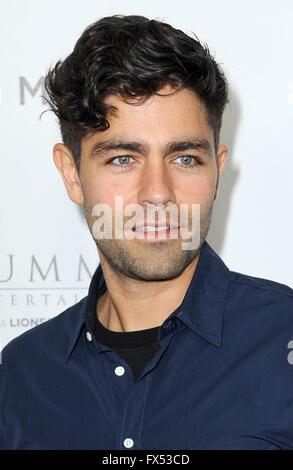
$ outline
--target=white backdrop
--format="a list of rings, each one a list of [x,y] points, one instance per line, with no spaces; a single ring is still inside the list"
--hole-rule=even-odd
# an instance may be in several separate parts
[[[229,145],[230,157],[224,171],[208,241],[221,256],[231,269],[255,276],[271,279],[293,286],[292,223],[293,169],[292,140],[293,118],[293,0],[265,0],[238,2],[231,0],[200,0],[174,2],[149,0],[142,2],[117,0],[104,2],[89,0],[74,2],[67,0],[45,2],[8,0],[0,5],[0,113],[1,135],[0,208],[0,351],[10,339],[27,329],[56,315],[86,295],[91,275],[99,262],[97,251],[80,210],[68,198],[52,158],[52,145],[61,138],[53,113],[47,113],[39,120],[40,113],[46,108],[40,97],[42,90],[42,79],[48,67],[67,55],[86,26],[104,16],[115,14],[141,14],[166,21],[190,34],[195,32],[203,42],[207,42],[217,61],[221,63],[229,81],[231,90],[231,102],[225,113],[221,142]]]

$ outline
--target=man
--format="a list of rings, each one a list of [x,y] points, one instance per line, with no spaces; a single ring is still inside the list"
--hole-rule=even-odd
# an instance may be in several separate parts
[[[228,99],[228,89],[224,74],[211,55],[207,46],[165,23],[140,16],[115,15],[101,19],[86,29],[70,55],[48,72],[45,81],[49,103],[59,120],[63,141],[53,147],[54,160],[72,201],[83,206],[89,228],[97,245],[100,263],[91,281],[88,296],[56,317],[16,338],[7,345],[2,355],[0,398],[0,448],[7,449],[293,449],[293,367],[288,359],[288,345],[293,336],[293,290],[288,286],[230,271],[206,241],[220,178],[228,153],[227,145],[218,143],[223,112]],[[123,210],[133,204],[142,210],[133,226],[120,237],[121,231],[114,232],[114,226],[123,211],[123,229],[129,220]],[[162,209],[166,216],[166,222],[148,220],[148,208]],[[103,219],[108,237],[99,224],[99,205],[110,209],[110,219]],[[183,242],[195,235],[196,244],[183,247]],[[179,209],[180,220],[167,210],[171,207]],[[192,207],[200,207],[199,217],[193,217]],[[184,205],[188,207],[187,218],[182,216]],[[181,228],[190,229],[189,238]],[[117,211],[119,198],[124,201]]]

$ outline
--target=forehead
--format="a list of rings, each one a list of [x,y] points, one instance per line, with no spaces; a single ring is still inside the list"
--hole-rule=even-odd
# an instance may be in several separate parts
[[[202,103],[199,99],[195,92],[186,88],[176,92],[169,86],[165,86],[159,91],[159,95],[155,94],[143,101],[135,99],[131,101],[127,97],[127,103],[120,95],[110,95],[105,99],[105,103],[115,107],[116,109],[114,113],[109,113],[107,117],[110,125],[109,132],[118,130],[130,132],[133,130],[137,131],[139,128],[145,131],[149,131],[162,134],[166,131],[168,133],[176,133],[192,131],[201,133],[211,134],[212,130],[208,124],[206,112]]]

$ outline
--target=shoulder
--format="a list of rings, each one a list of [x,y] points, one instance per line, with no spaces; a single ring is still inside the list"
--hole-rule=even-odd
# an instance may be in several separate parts
[[[273,294],[282,295],[286,297],[293,298],[293,289],[289,286],[276,281],[271,280],[263,278],[257,277],[233,271],[230,271],[230,281],[234,286],[236,288],[240,288],[242,287],[247,290],[265,294]]]
[[[291,287],[276,281],[257,277],[237,272],[229,271],[229,281],[225,307],[226,322],[236,325],[241,325],[242,333],[252,340],[252,337],[259,341],[264,340],[269,337],[277,341],[279,337],[282,344],[287,343],[293,338],[293,291]]]
[[[87,297],[85,297],[77,303],[51,319],[28,330],[10,341],[3,349],[1,355],[1,363],[4,367],[7,360],[15,365],[20,361],[23,364],[29,361],[34,362],[39,355],[44,359],[49,356],[53,357],[54,355],[59,356],[64,353],[65,356],[71,340],[81,326],[82,322],[82,311]]]
[[[229,276],[229,294],[232,300],[236,300],[241,301],[240,305],[266,306],[267,309],[272,308],[280,310],[283,307],[287,307],[291,309],[291,313],[293,316],[293,289],[289,286],[276,281],[258,277],[256,277],[238,272],[230,271]]]

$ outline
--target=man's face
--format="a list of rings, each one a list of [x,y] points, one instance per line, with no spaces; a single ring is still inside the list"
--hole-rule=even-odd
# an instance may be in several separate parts
[[[209,229],[213,204],[216,195],[219,174],[227,155],[227,146],[219,146],[218,155],[215,155],[213,131],[207,122],[205,112],[196,96],[192,91],[185,89],[169,96],[153,96],[143,103],[134,105],[126,103],[118,96],[109,96],[106,102],[118,108],[117,114],[108,116],[110,127],[105,131],[90,134],[83,139],[81,145],[81,163],[78,177],[80,184],[78,198],[76,194],[76,185],[73,193],[67,183],[67,190],[72,200],[83,204],[90,231],[96,218],[92,214],[92,209],[97,204],[103,203],[112,208],[113,220],[113,228],[115,223],[115,198],[121,195],[123,199],[123,207],[135,203],[142,207],[146,215],[147,205],[166,207],[171,203],[180,209],[181,204],[187,204],[190,209],[192,204],[200,204],[200,245],[195,249],[183,250],[180,232],[178,238],[152,241],[141,238],[103,239],[95,240],[99,251],[101,261],[107,261],[111,268],[129,277],[142,280],[167,280],[178,276],[196,257]],[[145,148],[133,150],[123,148],[114,150],[94,149],[98,143],[114,140],[118,141],[143,143]],[[192,148],[167,151],[167,145],[171,142],[186,142],[197,139],[205,140],[210,148]],[[168,85],[160,90],[160,94],[170,93],[172,89]]]

